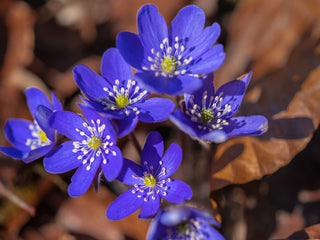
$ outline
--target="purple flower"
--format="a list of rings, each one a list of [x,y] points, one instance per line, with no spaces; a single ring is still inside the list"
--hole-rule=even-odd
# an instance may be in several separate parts
[[[86,119],[85,119],[74,113],[66,111],[60,111],[53,113],[49,119],[49,124],[60,133],[73,140],[65,142],[54,149],[47,154],[44,159],[44,168],[51,173],[62,173],[77,168],[76,172],[71,179],[71,183],[68,188],[68,192],[70,196],[79,196],[86,192],[95,178],[102,170],[108,181],[112,181],[118,176],[123,164],[123,160],[121,152],[116,145],[116,134],[109,120],[102,117],[96,112],[84,106],[80,106]]]
[[[182,159],[182,150],[176,143],[172,143],[162,158],[164,147],[161,135],[157,132],[151,132],[148,136],[141,155],[141,166],[128,159],[124,159],[124,165],[118,178],[122,182],[126,184],[133,185],[134,187],[120,195],[115,201],[111,203],[107,211],[107,217],[111,220],[119,220],[131,214],[142,206],[140,213],[139,218],[150,218],[156,214],[160,205],[160,198],[163,198],[170,202],[179,203],[191,198],[192,192],[189,186],[185,183],[181,181],[169,178],[177,169]]]
[[[166,120],[173,111],[175,105],[170,99],[154,98],[145,99],[149,94],[149,92],[141,88],[137,82],[133,78],[131,67],[124,61],[117,49],[111,48],[103,54],[101,68],[102,77],[97,74],[84,65],[78,65],[73,69],[75,80],[79,87],[90,100],[84,100],[89,106],[102,113],[107,117],[118,120],[118,136],[121,137],[131,132],[137,124],[138,120],[149,123],[158,122]]]
[[[34,122],[22,119],[12,119],[8,120],[4,128],[5,133],[8,139],[12,144],[14,146],[8,147],[0,147],[0,150],[5,154],[11,157],[23,160],[25,163],[29,163],[43,156],[48,153],[55,143],[56,135],[54,129],[50,128],[48,124],[48,119],[52,112],[56,110],[61,110],[62,108],[61,104],[54,94],[52,92],[52,105],[46,95],[40,90],[36,88],[28,88],[25,93],[29,109],[34,119]]]
[[[181,130],[195,138],[198,138],[218,143],[224,141],[230,137],[238,136],[259,135],[265,133],[268,127],[268,120],[263,116],[258,115],[245,117],[231,117],[236,113],[240,106],[246,89],[252,76],[252,71],[242,76],[238,79],[227,83],[223,85],[215,92],[213,84],[213,74],[209,74],[204,80],[204,84],[202,88],[197,91],[192,95],[186,94],[185,97],[185,111],[183,112],[178,108],[169,119]]]
[[[226,240],[214,227],[220,227],[220,224],[211,216],[207,213],[199,210],[193,207],[182,205],[174,205],[166,208],[158,213],[151,223],[148,231],[147,238],[149,240],[165,240],[170,239],[181,240],[190,239],[213,240]]]
[[[215,22],[211,26],[204,28],[205,20],[205,15],[202,9],[196,6],[191,5],[182,9],[173,20],[168,30],[165,20],[159,13],[157,8],[152,3],[144,6],[138,11],[137,22],[139,35],[128,32],[120,32],[117,38],[117,46],[122,55],[127,62],[138,70],[135,76],[146,89],[160,93],[167,93],[173,95],[185,93],[190,93],[202,86],[202,82],[198,75],[207,74],[214,71],[220,67],[224,61],[225,55],[222,44],[214,45],[220,34],[220,26]]]

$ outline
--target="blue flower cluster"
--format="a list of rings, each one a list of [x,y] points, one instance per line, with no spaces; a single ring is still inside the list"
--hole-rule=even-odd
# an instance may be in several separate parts
[[[68,189],[69,195],[73,197],[82,195],[103,174],[108,181],[118,180],[133,187],[122,194],[107,208],[107,217],[112,220],[119,220],[131,214],[141,207],[139,218],[150,218],[156,216],[151,225],[147,239],[225,239],[212,226],[219,227],[218,223],[209,215],[192,207],[181,205],[173,206],[159,211],[162,199],[175,203],[181,203],[192,198],[192,190],[187,184],[171,177],[182,161],[182,150],[176,143],[172,143],[164,154],[164,141],[158,132],[152,132],[148,135],[142,151],[140,164],[124,158],[117,144],[117,138],[125,136],[133,132],[138,122],[155,123],[170,119],[178,128],[197,140],[219,143],[225,141],[230,137],[260,135],[267,131],[267,120],[264,116],[233,117],[239,108],[252,74],[250,72],[222,86],[216,92],[213,83],[213,73],[224,63],[225,55],[222,44],[215,44],[220,34],[220,26],[216,23],[204,28],[205,18],[203,10],[196,6],[188,6],[182,9],[173,20],[168,29],[165,21],[153,4],[147,4],[139,10],[137,21],[139,34],[120,32],[117,38],[117,48],[108,49],[102,56],[100,76],[85,65],[76,65],[73,70],[75,81],[84,95],[82,99],[84,104],[79,104],[82,115],[62,110],[62,105],[53,93],[51,103],[44,93],[34,87],[26,90],[27,103],[34,121],[12,119],[7,122],[4,129],[7,137],[13,146],[0,148],[2,152],[11,157],[22,159],[26,164],[44,156],[43,165],[48,172],[57,174],[76,169]],[[149,96],[151,92],[175,95],[184,94],[184,106],[175,110],[175,104],[169,99]],[[58,134],[64,135],[71,140],[62,143],[54,148]],[[137,68],[134,75],[131,67]]]

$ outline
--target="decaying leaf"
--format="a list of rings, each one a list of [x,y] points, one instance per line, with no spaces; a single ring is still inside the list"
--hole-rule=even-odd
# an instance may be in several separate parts
[[[247,97],[241,108],[239,115],[251,115],[258,114],[266,116],[269,122],[269,128],[268,132],[260,137],[245,137],[232,139],[218,147],[213,166],[211,190],[215,190],[233,183],[244,183],[274,172],[291,161],[293,157],[305,147],[311,138],[314,130],[319,125],[320,117],[320,75],[319,54],[317,52],[319,36],[310,31],[303,38],[300,45],[291,53],[291,57],[286,65],[278,71],[265,77],[252,82]]]
[[[226,47],[227,56],[224,65],[218,70],[216,75],[220,82],[224,82],[229,81],[241,74],[246,70],[248,65],[252,62],[252,69],[256,77],[259,78],[271,72],[279,69],[285,66],[291,56],[292,50],[300,44],[304,34],[313,26],[319,24],[320,16],[320,2],[316,0],[301,1],[299,0],[241,0],[238,4],[231,17],[228,34],[228,41]]]
[[[300,239],[300,240],[315,239],[319,239],[320,237],[320,224],[316,224],[308,227],[303,230],[296,232],[287,238],[287,240]]]
[[[118,240],[125,239],[125,235],[129,236],[134,239],[145,239],[146,233],[148,226],[148,221],[139,219],[137,212],[119,221],[112,221],[107,219],[106,212],[107,206],[116,198],[113,194],[101,187],[97,195],[92,189],[80,197],[75,198],[71,198],[62,205],[59,210],[56,219],[56,223],[71,232],[84,234],[99,239]]]

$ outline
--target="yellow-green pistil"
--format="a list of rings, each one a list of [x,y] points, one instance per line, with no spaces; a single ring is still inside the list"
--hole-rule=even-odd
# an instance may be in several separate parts
[[[91,136],[93,137],[90,137],[87,139],[88,145],[91,149],[96,150],[101,147],[102,143],[102,142],[101,138],[100,138],[96,136]]]
[[[161,65],[163,70],[165,70],[167,72],[172,72],[176,70],[176,61],[175,57],[171,56],[165,56],[163,60],[162,61]]]
[[[176,226],[176,231],[177,229],[178,234],[183,236],[187,234],[188,234],[190,226],[189,222],[187,221],[183,221],[185,222],[182,222]]]
[[[153,175],[149,174],[147,174],[147,175],[143,177],[144,184],[148,187],[154,187],[156,186],[156,182],[157,182]]]
[[[207,123],[211,122],[214,118],[214,115],[211,109],[202,109],[201,114],[201,119],[203,123]]]
[[[47,137],[46,133],[42,130],[39,130],[39,140],[42,142],[48,142],[49,140]]]
[[[129,103],[129,99],[124,95],[120,93],[121,94],[117,94],[115,98],[116,103],[119,108],[125,108]]]

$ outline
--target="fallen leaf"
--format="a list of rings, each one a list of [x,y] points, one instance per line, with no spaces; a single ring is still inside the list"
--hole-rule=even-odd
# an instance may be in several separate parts
[[[311,31],[304,36],[301,44],[292,52],[291,57],[286,65],[278,71],[265,77],[252,82],[248,91],[249,97],[249,101],[244,101],[238,115],[242,115],[246,116],[259,114],[267,117],[269,122],[269,129],[267,133],[259,137],[250,137],[234,138],[219,146],[213,163],[211,189],[216,190],[232,183],[238,184],[261,178],[262,176],[273,173],[281,167],[289,163],[296,154],[303,150],[310,140],[315,129],[319,125],[320,117],[320,75],[319,56],[315,51],[318,47],[317,42],[320,35],[315,36]],[[256,91],[255,96],[250,96],[250,91]]]
[[[100,186],[98,194],[92,190],[91,190],[79,197],[70,199],[63,203],[58,212],[56,218],[56,223],[65,229],[74,233],[79,233],[88,235],[98,239],[118,240],[125,239],[125,235],[129,236],[134,239],[145,239],[149,221],[140,219],[139,220],[137,212],[119,221],[112,221],[107,219],[106,212],[108,206],[116,197],[104,188]]]
[[[320,2],[316,0],[303,1],[297,0],[243,0],[238,3],[236,8],[231,17],[228,27],[228,40],[226,46],[226,51],[227,55],[225,63],[216,73],[217,81],[224,83],[242,74],[248,67],[251,62],[253,64],[249,67],[253,70],[255,76],[259,78],[267,74],[280,69],[286,65],[291,56],[292,50],[300,44],[305,33],[320,20]]]
[[[271,234],[270,239],[281,239],[286,237],[293,232],[297,231],[305,226],[305,222],[303,214],[303,210],[302,206],[296,206],[293,211],[292,213],[288,213],[285,211],[280,210],[276,212],[276,222],[277,222],[275,231]]]
[[[287,238],[287,240],[300,239],[300,240],[315,239],[319,239],[320,237],[320,224],[316,224],[308,227],[303,230],[296,232]]]

